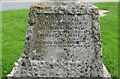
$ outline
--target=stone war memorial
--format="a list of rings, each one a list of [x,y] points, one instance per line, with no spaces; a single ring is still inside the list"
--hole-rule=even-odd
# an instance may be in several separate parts
[[[68,2],[64,2],[60,1],[62,2],[41,2],[30,7],[29,15],[29,19],[27,29],[25,44],[24,49],[24,53],[20,56],[19,60],[15,63],[15,66],[11,72],[8,76],[9,77],[111,77],[103,63],[102,58],[101,36],[99,20],[99,11],[97,7],[88,3],[77,2],[73,1]]]

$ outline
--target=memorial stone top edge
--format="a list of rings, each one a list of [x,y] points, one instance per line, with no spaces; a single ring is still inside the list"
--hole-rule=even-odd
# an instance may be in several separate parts
[[[42,13],[46,13],[61,14],[79,14],[77,15],[82,14],[92,14],[99,15],[99,11],[97,7],[91,4],[82,2],[78,3],[76,2],[42,2],[35,4],[30,7],[30,10],[36,12],[34,13],[39,13],[37,14]]]

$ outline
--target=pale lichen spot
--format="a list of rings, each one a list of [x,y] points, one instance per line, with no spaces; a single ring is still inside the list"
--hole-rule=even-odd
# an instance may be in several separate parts
[[[48,5],[45,5],[45,9],[47,6]]]
[[[97,9],[97,12],[99,12],[99,9]]]
[[[33,22],[35,21],[35,17],[33,15],[31,18]]]
[[[83,6],[85,4],[80,4],[80,6]]]
[[[47,52],[45,52],[44,51],[43,56],[47,56]]]
[[[38,6],[41,8],[43,8],[43,6],[41,5]]]
[[[34,9],[35,13],[37,11],[35,6]]]
[[[41,44],[38,49],[40,50],[48,48],[47,47],[47,46],[42,44]]]
[[[49,28],[49,25],[45,25],[46,28]]]
[[[58,5],[58,8],[62,8],[61,4],[59,7]]]
[[[93,38],[90,39],[93,41]]]

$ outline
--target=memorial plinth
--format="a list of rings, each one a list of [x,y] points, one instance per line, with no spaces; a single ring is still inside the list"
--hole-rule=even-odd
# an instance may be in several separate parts
[[[102,60],[101,39],[100,27],[99,20],[99,13],[98,8],[90,4],[86,3],[66,2],[41,2],[30,7],[29,18],[26,36],[25,46],[24,48],[24,52],[21,56],[18,62],[18,66],[14,70],[13,68],[12,76],[17,77],[65,77],[82,77],[80,76],[87,77],[105,77],[104,72],[104,66]],[[106,77],[110,77],[107,71],[106,73]]]

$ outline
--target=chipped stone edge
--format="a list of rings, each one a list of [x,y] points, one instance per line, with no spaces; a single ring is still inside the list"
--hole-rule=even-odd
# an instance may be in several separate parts
[[[62,14],[79,14],[77,15],[83,14],[87,14],[91,15],[93,13],[99,14],[98,9],[96,6],[89,4],[91,3],[86,3],[82,2],[80,3],[76,2],[78,3],[74,2],[69,3],[71,2],[56,2],[58,3],[54,2],[50,3],[52,2],[40,2],[42,3],[35,4],[30,7],[30,9],[36,12],[37,14],[42,13],[47,13]],[[75,10],[72,9],[76,8],[75,9]]]

